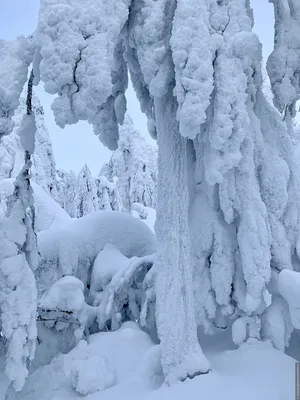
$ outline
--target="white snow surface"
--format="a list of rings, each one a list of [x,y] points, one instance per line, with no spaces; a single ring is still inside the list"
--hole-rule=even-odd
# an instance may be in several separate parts
[[[220,347],[218,351],[212,349],[208,341],[204,350],[212,365],[213,369],[210,373],[170,386],[160,386],[162,382],[159,346],[153,344],[147,335],[139,329],[135,323],[127,322],[116,332],[100,333],[90,336],[88,342],[80,341],[76,347],[66,355],[61,355],[53,360],[50,364],[36,370],[27,380],[21,393],[14,393],[8,391],[7,400],[78,400],[83,398],[87,400],[113,400],[120,399],[143,400],[165,400],[202,399],[217,400],[221,398],[235,400],[290,400],[294,398],[294,359],[273,348],[269,341],[261,342],[254,340],[244,344],[237,350],[225,350]],[[107,370],[98,366],[106,362]],[[78,391],[84,394],[79,394],[73,389],[74,383]],[[111,379],[115,372],[115,382]],[[109,384],[103,386],[104,381]],[[219,339],[224,340],[222,335]]]
[[[33,182],[30,182],[34,192],[34,198],[36,215],[35,216],[35,228],[37,232],[47,229],[51,227],[56,227],[61,226],[67,223],[72,219],[69,216],[52,197],[37,184]],[[14,189],[14,178],[9,178],[5,179],[0,179],[0,195],[1,213],[4,214],[6,206],[5,204],[8,197],[13,193]]]

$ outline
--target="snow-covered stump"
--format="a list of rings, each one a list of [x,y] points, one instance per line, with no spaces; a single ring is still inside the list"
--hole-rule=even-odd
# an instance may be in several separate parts
[[[158,272],[156,288],[156,312],[158,335],[161,342],[161,360],[166,383],[171,384],[179,380],[183,381],[187,378],[192,378],[198,375],[207,373],[210,369],[209,363],[205,357],[198,341],[193,294],[193,272],[191,260],[191,251],[188,216],[189,208],[188,168],[187,155],[187,139],[180,136],[176,119],[177,104],[171,93],[155,101],[158,138],[158,188],[156,230],[158,241]]]

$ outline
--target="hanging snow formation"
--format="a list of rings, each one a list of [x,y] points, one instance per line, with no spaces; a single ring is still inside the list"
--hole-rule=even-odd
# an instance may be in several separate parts
[[[93,124],[95,133],[100,136],[101,140],[112,150],[117,148],[118,134],[118,123],[123,123],[126,106],[124,94],[127,87],[127,75],[122,46],[122,29],[128,17],[128,8],[131,0],[113,0],[109,2],[90,0],[84,4],[77,0],[66,1],[56,0],[42,0],[36,37],[39,52],[37,56],[41,58],[39,68],[40,76],[45,85],[46,91],[52,94],[59,94],[52,106],[57,124],[63,128],[66,124],[74,124],[79,120],[86,120]]]

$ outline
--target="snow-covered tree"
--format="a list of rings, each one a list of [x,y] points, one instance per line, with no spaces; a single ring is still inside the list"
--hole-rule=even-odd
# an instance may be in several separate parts
[[[97,210],[97,192],[95,183],[90,170],[86,164],[79,173],[77,177],[76,193],[75,200],[76,207],[77,211],[77,217],[81,217],[85,215],[89,214]]]
[[[35,151],[32,157],[32,170],[31,175],[33,180],[46,190],[54,199],[58,200],[57,187],[57,177],[54,158],[53,154],[53,150],[49,134],[44,121],[44,111],[37,96],[33,93],[32,104],[36,119]],[[24,113],[26,113],[26,87],[24,89],[20,99],[20,104],[12,118],[14,124],[14,128],[12,132],[2,138],[0,150],[0,158],[1,162],[0,173],[0,178],[16,177],[22,168],[24,159],[24,149],[21,144],[18,132]]]
[[[38,265],[38,255],[35,231],[35,214],[33,192],[30,182],[31,157],[34,151],[36,127],[35,116],[32,104],[32,91],[34,76],[32,72],[28,81],[26,104],[26,112],[23,116],[18,132],[20,138],[20,142],[24,149],[24,164],[15,181],[15,189],[8,201],[6,215],[0,222],[0,245],[1,249],[0,256],[0,299],[2,334],[7,341],[6,348],[6,371],[9,378],[14,384],[14,388],[19,391],[22,387],[28,374],[28,365],[34,358],[37,331],[36,324],[37,295],[35,278],[33,273]]]
[[[96,187],[97,191],[97,209],[102,210],[113,210],[117,211],[121,210],[121,202],[117,187],[115,183],[110,181],[103,175],[99,175],[95,180]]]
[[[147,115],[149,130],[158,143],[158,185],[156,230],[158,239],[158,250],[156,296],[156,322],[161,345],[161,361],[167,383],[208,372],[210,367],[202,352],[197,336],[197,325],[203,325],[206,331],[222,317],[236,318],[233,333],[236,339],[240,328],[244,337],[265,335],[273,339],[278,333],[266,328],[272,326],[272,315],[282,319],[286,345],[290,332],[283,306],[285,300],[274,288],[278,270],[299,268],[299,175],[293,155],[293,146],[289,135],[293,124],[284,124],[262,94],[261,43],[252,32],[253,16],[249,0],[110,0],[89,0],[83,3],[73,0],[42,0],[35,40],[36,47],[34,71],[43,81],[47,92],[58,95],[52,106],[57,123],[62,127],[84,119],[90,122],[104,144],[115,151],[119,138],[118,124],[122,125],[126,108],[125,94],[128,69],[143,112]],[[293,115],[294,106],[299,94],[299,6],[295,1],[273,0],[275,8],[275,51],[267,63],[276,107],[288,117]],[[18,103],[14,97],[14,102],[2,105],[1,135],[11,129],[10,118]],[[92,208],[93,201],[89,200],[85,209]],[[281,306],[273,308],[278,299]]]
[[[139,203],[147,207],[156,208],[156,202],[157,168],[157,153],[155,147],[149,144],[146,140],[138,131],[134,129],[132,119],[126,115],[123,126],[120,127],[119,134],[118,149],[114,151],[110,159],[103,172],[110,180],[117,178],[116,186],[124,209],[130,213],[133,203]]]

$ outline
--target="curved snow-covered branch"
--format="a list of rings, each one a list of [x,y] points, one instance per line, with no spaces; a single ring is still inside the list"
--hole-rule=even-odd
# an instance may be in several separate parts
[[[99,328],[103,329],[107,321],[112,320],[112,329],[116,329],[121,321],[120,320],[120,313],[124,304],[128,303],[129,308],[135,318],[138,319],[139,315],[135,301],[134,295],[131,288],[134,283],[138,284],[142,284],[145,276],[154,263],[156,258],[156,254],[142,257],[133,257],[127,268],[122,269],[114,275],[111,281],[104,290],[101,302],[98,308],[98,315],[97,317]]]

